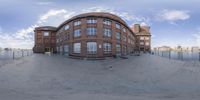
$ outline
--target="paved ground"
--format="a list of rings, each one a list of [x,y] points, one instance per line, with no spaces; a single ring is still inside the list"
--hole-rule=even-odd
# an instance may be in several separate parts
[[[134,56],[130,56],[129,59],[112,59],[96,61],[92,61],[72,59],[57,55],[53,56],[44,55],[40,54],[34,54],[34,55],[13,61],[5,65],[0,68],[0,100],[134,100],[194,100],[199,100],[200,96],[200,62],[185,62],[173,60],[168,59],[150,55]]]

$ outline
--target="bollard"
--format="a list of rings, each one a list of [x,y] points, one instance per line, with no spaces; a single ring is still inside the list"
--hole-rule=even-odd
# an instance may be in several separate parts
[[[162,58],[163,56],[163,50],[162,52]]]
[[[24,53],[22,49],[22,57],[24,57]]]
[[[178,58],[180,61],[180,52],[178,50]]]
[[[199,53],[199,62],[200,60],[200,51]]]
[[[13,61],[15,59],[14,54],[15,54],[13,50]]]
[[[183,61],[183,52],[181,52],[182,55],[181,56]]]

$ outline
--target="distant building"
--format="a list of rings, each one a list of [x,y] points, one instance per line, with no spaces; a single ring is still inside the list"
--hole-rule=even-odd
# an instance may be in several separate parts
[[[192,47],[191,50],[193,52],[200,52],[200,51],[199,47]]]
[[[126,22],[119,17],[115,15],[109,13],[105,13],[99,12],[97,13],[87,13],[78,15],[71,18],[71,19],[67,20],[57,27],[46,26],[40,27],[35,28],[35,41],[34,52],[38,53],[51,52],[55,52],[66,55],[78,57],[95,58],[110,57],[120,55],[126,55],[134,53],[137,50],[145,51],[146,52],[151,50],[150,36],[149,29],[148,27],[142,27],[138,26],[139,28],[139,32],[133,32],[131,28],[126,24]],[[144,44],[135,44],[138,42],[144,42]],[[139,40],[136,39],[141,39]]]
[[[147,52],[151,51],[151,38],[150,27],[148,26],[141,26],[138,24],[136,24],[131,28],[134,33],[135,33],[136,37],[136,47],[137,51],[140,51]]]
[[[161,51],[170,51],[171,49],[171,47],[167,46],[161,46],[163,47],[158,47],[158,50]]]

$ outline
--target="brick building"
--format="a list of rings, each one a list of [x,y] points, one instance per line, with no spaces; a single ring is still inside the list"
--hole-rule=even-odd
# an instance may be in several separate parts
[[[132,27],[131,28],[134,33],[136,37],[135,36],[136,40],[136,51],[147,52],[151,51],[151,38],[150,27],[148,26],[141,26],[138,24],[136,24]]]
[[[35,28],[34,33],[35,31],[35,44],[33,50],[35,53],[39,53],[50,52],[56,52],[56,32],[57,28],[55,27],[47,26],[43,26],[45,27],[39,27]]]
[[[119,17],[115,15],[108,13],[102,13],[98,12],[100,13],[87,13],[78,15],[64,22],[56,28],[57,27],[44,26],[35,28],[35,41],[34,52],[42,53],[47,52],[56,52],[65,55],[80,57],[87,57],[101,58],[111,56],[123,55],[127,55],[133,53],[137,50],[137,34],[135,34],[127,24]],[[143,50],[150,50],[150,48],[146,48]],[[142,29],[138,32],[143,32]]]

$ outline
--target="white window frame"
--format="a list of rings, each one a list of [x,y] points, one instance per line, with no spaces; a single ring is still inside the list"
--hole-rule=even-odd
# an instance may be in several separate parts
[[[97,20],[94,18],[91,18],[87,19],[87,21],[88,24],[93,24],[97,23]]]
[[[59,43],[60,42],[58,38],[56,39],[56,43]]]
[[[140,45],[144,45],[144,42],[140,42]]]
[[[93,27],[89,27],[88,29],[87,27],[87,35],[92,36],[92,35],[96,35],[97,29]]]
[[[104,29],[104,36],[107,37],[111,37],[112,36],[112,32],[111,29],[105,28]]]
[[[120,44],[116,44],[116,51],[117,53],[121,53],[121,45]]]
[[[51,34],[48,32],[43,32],[43,36],[49,36]]]
[[[79,20],[80,21],[75,21],[74,23],[74,27],[75,26],[81,25],[81,21]]]
[[[126,40],[126,35],[123,35],[123,40],[126,41],[127,39]]]
[[[74,37],[80,37],[81,35],[81,30],[80,29],[76,29],[75,31],[74,29]]]
[[[107,42],[105,42],[104,44],[103,42],[103,47],[104,53],[111,53],[112,49],[112,44]]]
[[[107,25],[111,25],[112,23],[110,20],[106,19],[104,19],[103,22],[103,24]]]
[[[144,40],[145,38],[144,37],[140,37],[140,40]]]
[[[126,32],[126,28],[123,28],[123,32]],[[130,34],[130,32],[127,33]]]
[[[73,52],[76,53],[81,53],[81,43],[74,43],[73,46]]]
[[[121,33],[120,32],[116,32],[116,39],[119,40],[121,39]]]
[[[145,40],[150,40],[150,38],[149,37],[145,37]]]
[[[121,27],[122,26],[118,23],[115,24],[117,25],[115,25],[117,29],[120,29]]]
[[[68,30],[69,29],[69,25],[65,25],[64,28],[64,30]]]
[[[90,54],[96,54],[97,52],[97,43],[95,42],[87,42],[87,53]]]
[[[146,42],[145,45],[148,46],[151,44],[148,42]]]

